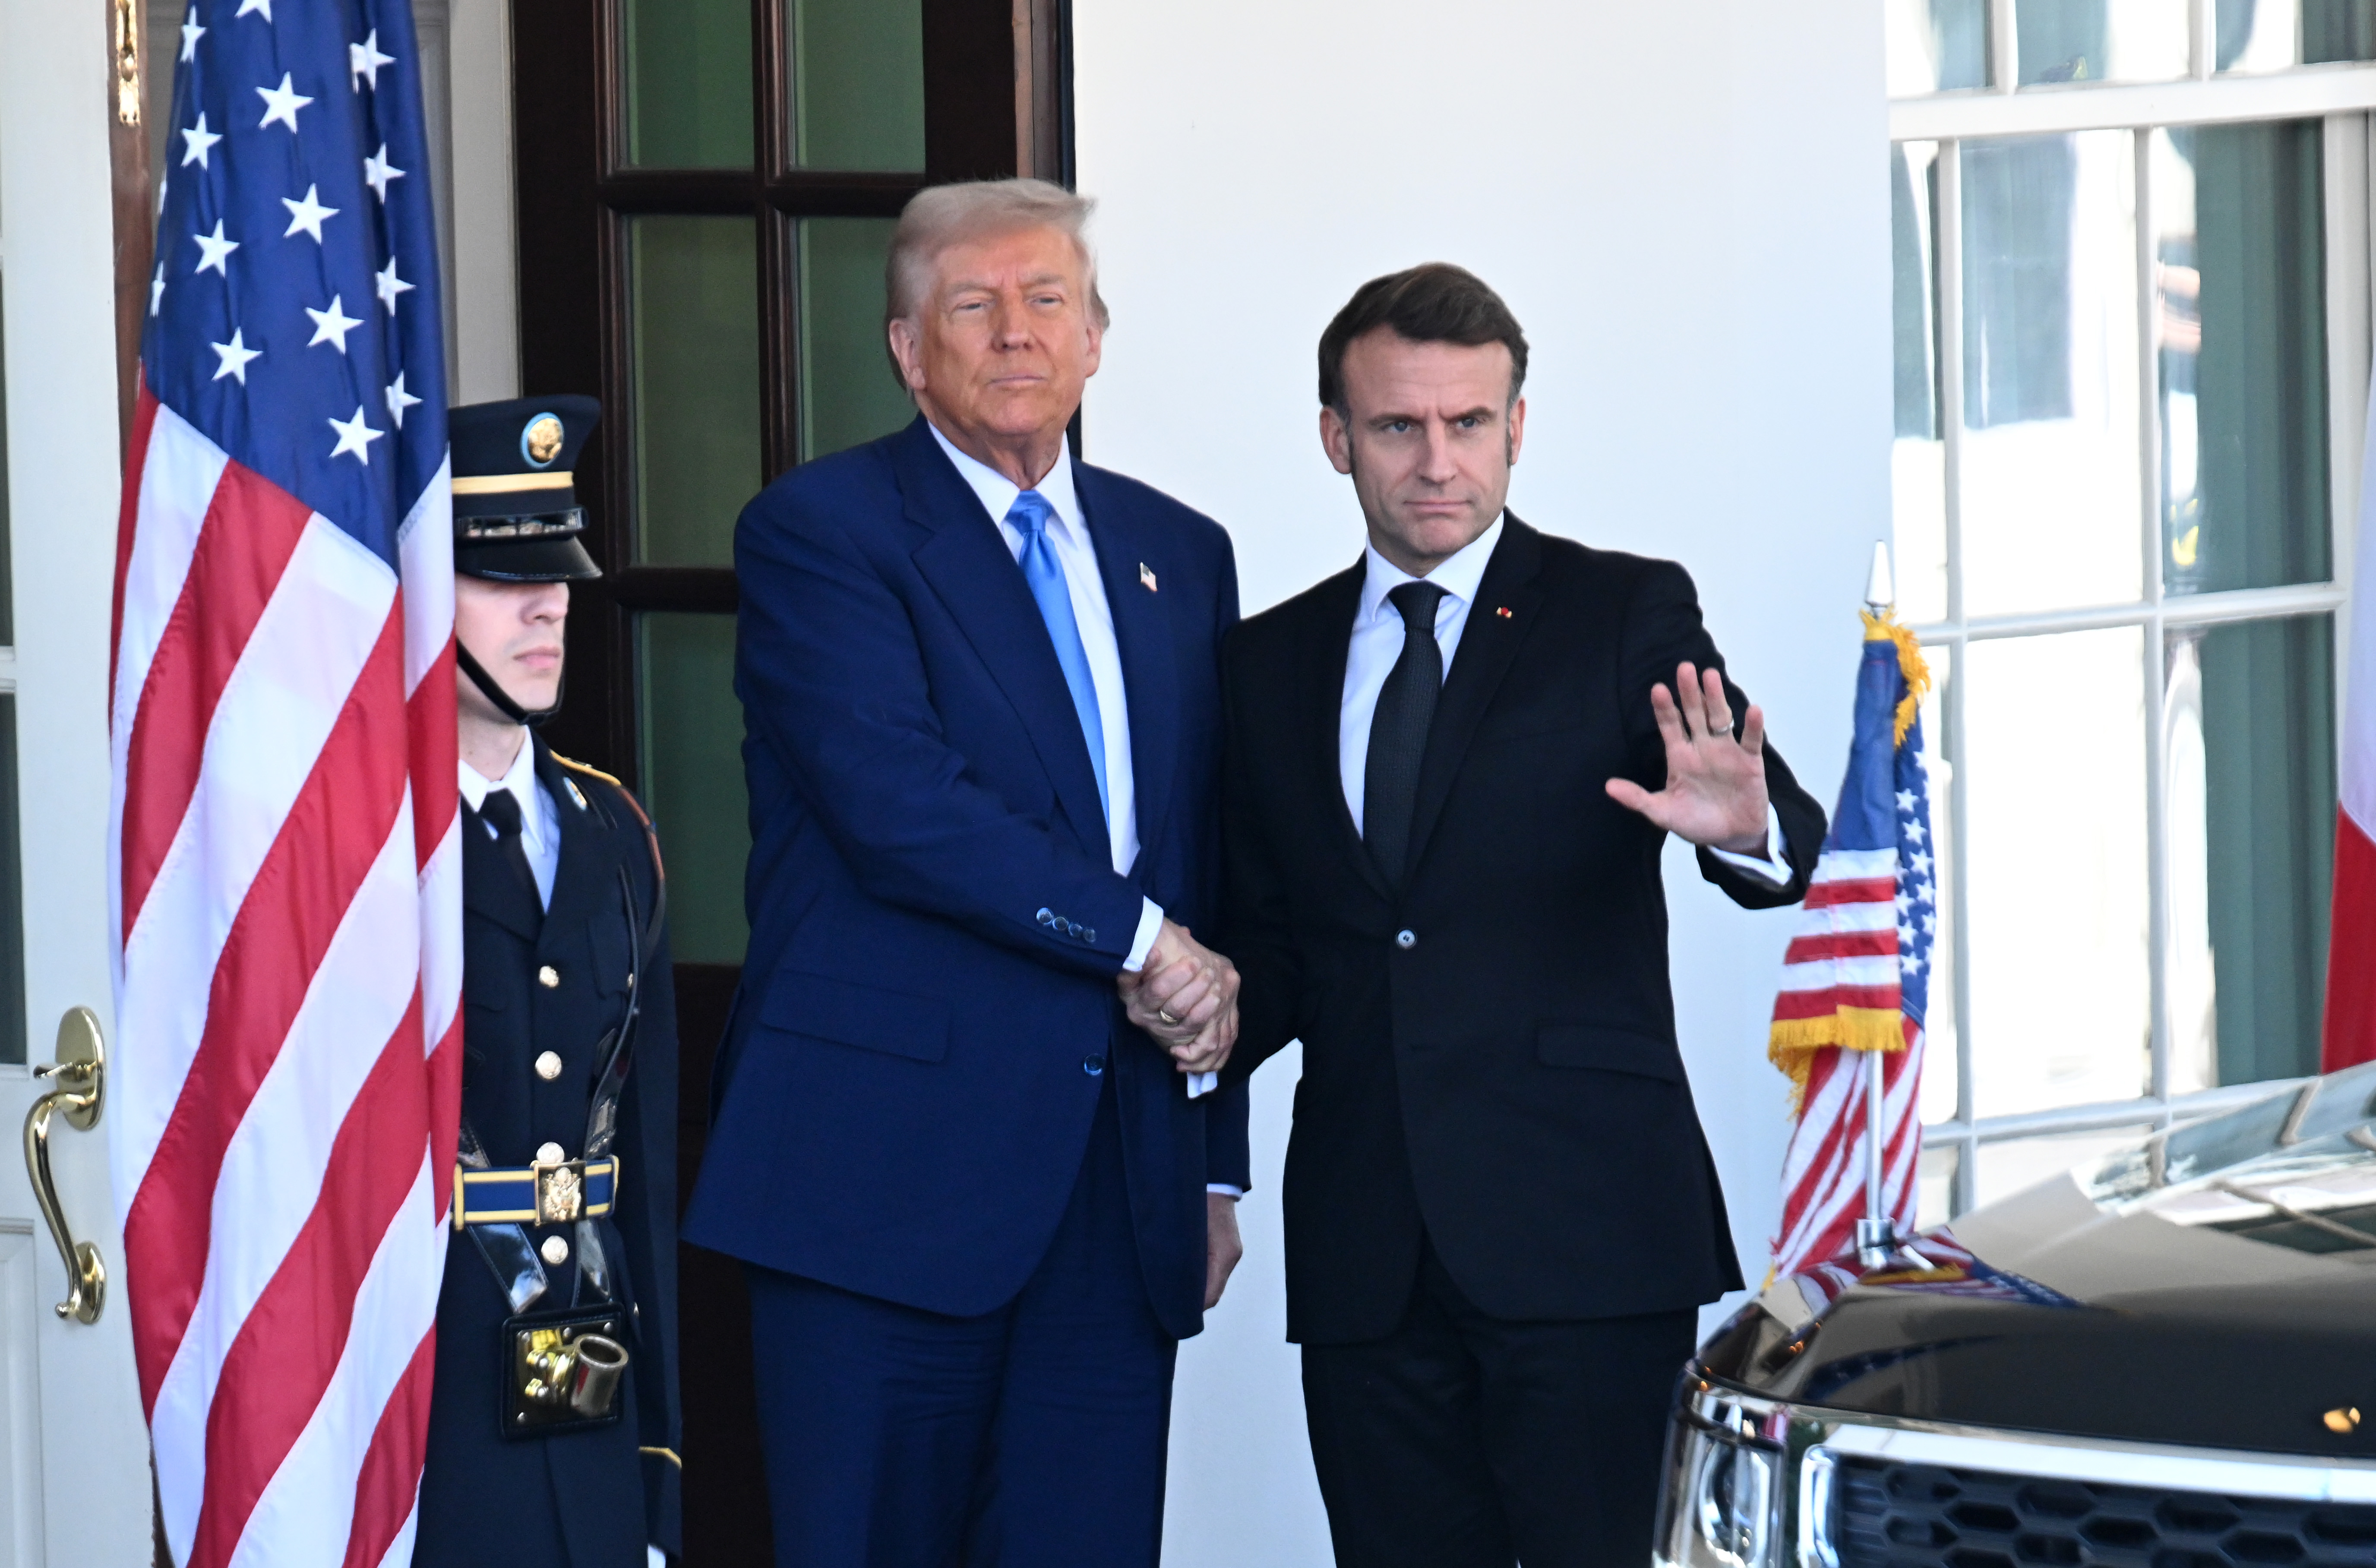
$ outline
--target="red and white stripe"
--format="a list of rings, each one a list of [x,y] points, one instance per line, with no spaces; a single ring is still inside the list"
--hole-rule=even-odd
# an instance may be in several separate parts
[[[1776,1021],[1832,1016],[1842,1008],[1892,1014],[1898,1021],[1907,1048],[1894,1052],[1826,1047],[1814,1052],[1807,1071],[1798,1122],[1785,1159],[1783,1215],[1775,1248],[1775,1273],[1786,1277],[1841,1255],[1853,1244],[1856,1221],[1865,1214],[1870,1075],[1879,1066],[1883,1095],[1883,1204],[1903,1234],[1911,1234],[1919,1194],[1916,1180],[1920,1137],[1917,1102],[1925,1033],[1905,1016],[1899,968],[1896,851],[1885,849],[1824,851],[1804,904],[1800,929],[1788,949],[1775,1015]]]
[[[143,393],[120,519],[113,660],[110,884],[118,944],[111,1153],[125,1232],[125,1288],[168,1544],[183,1568],[407,1562],[422,1457],[459,1085],[460,881],[456,782],[449,483],[442,469],[406,517],[398,571]]]
[[[2376,1058],[2376,596],[2369,587],[2376,558],[2376,466],[2363,465],[2364,481],[2357,528],[2357,563],[2348,609],[2345,696],[2323,1051],[2323,1069],[2332,1071]],[[2376,465],[2376,402],[2371,400],[2365,452]]]

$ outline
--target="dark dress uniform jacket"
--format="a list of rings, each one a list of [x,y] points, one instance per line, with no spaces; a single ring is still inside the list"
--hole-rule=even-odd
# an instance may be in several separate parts
[[[452,1236],[438,1311],[435,1378],[415,1561],[422,1568],[501,1563],[506,1568],[644,1568],[647,1543],[679,1550],[678,1467],[643,1446],[680,1453],[675,1326],[675,1199],[676,1029],[671,968],[664,934],[642,973],[639,1016],[614,1150],[622,1159],[620,1199],[602,1233],[618,1299],[630,1316],[628,1403],[620,1421],[593,1431],[515,1442],[500,1437],[502,1325],[512,1311],[478,1247],[466,1234]],[[658,915],[659,873],[638,811],[621,786],[589,771],[564,766],[536,739],[535,773],[554,802],[561,844],[548,910],[501,853],[478,815],[464,806],[464,1111],[495,1166],[528,1166],[546,1141],[582,1156],[599,1041],[623,1019],[633,957],[618,878],[625,871],[643,926]],[[579,1283],[573,1226],[529,1227],[534,1243],[558,1233],[572,1241],[569,1261],[546,1267],[549,1288],[531,1312],[569,1306]],[[564,1070],[548,1083],[532,1067],[546,1050],[559,1054]],[[549,967],[559,983],[539,982]]]
[[[1395,1330],[1409,1300],[1424,1236],[1467,1300],[1500,1320],[1576,1320],[1689,1308],[1741,1284],[1718,1186],[1678,1052],[1669,979],[1660,830],[1605,795],[1611,776],[1661,788],[1666,769],[1648,691],[1684,660],[1722,668],[1681,567],[1546,537],[1511,517],[1489,563],[1447,675],[1422,758],[1404,886],[1388,885],[1355,829],[1338,777],[1339,706],[1364,568],[1348,570],[1240,625],[1228,642],[1224,826],[1230,875],[1223,949],[1244,973],[1241,1034],[1224,1075],[1242,1076],[1295,1037],[1305,1046],[1284,1188],[1290,1338],[1320,1344],[1376,1340]],[[1699,852],[1702,873],[1743,906],[1774,907],[1800,899],[1824,835],[1824,815],[1769,745],[1764,758],[1794,879],[1781,888]],[[1736,717],[1748,699],[1727,684]]]

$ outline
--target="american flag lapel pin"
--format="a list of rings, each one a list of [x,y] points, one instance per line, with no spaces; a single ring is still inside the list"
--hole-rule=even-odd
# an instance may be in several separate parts
[[[1158,576],[1147,564],[1143,562],[1138,565],[1139,580],[1141,584],[1150,594],[1158,591]]]

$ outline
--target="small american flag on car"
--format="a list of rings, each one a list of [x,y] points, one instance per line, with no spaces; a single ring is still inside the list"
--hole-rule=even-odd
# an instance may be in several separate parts
[[[1883,1075],[1883,1205],[1902,1236],[1913,1232],[1920,1136],[1918,1103],[1931,964],[1939,910],[1919,705],[1930,679],[1913,635],[1885,613],[1867,613],[1848,769],[1786,965],[1770,1029],[1769,1055],[1791,1079],[1797,1122],[1785,1162],[1783,1215],[1774,1246],[1776,1276],[1792,1276],[1849,1251],[1866,1198],[1869,1074]]]

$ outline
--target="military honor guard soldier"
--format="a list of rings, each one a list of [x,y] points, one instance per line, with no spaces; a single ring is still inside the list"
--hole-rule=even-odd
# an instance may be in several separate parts
[[[561,704],[569,583],[601,575],[583,546],[570,469],[600,415],[591,398],[558,397],[467,406],[451,410],[465,921],[463,1115],[454,1190],[455,1225],[438,1310],[433,1408],[413,1562],[423,1568],[502,1562],[507,1568],[647,1568],[679,1551],[681,1467],[674,1332],[676,1039],[661,862],[647,818],[615,778],[555,754],[536,731]]]

